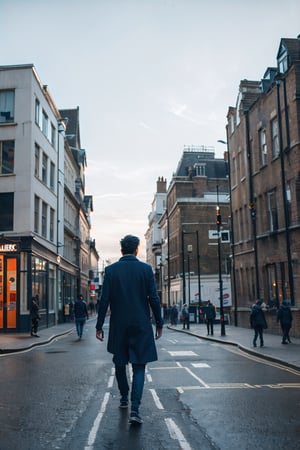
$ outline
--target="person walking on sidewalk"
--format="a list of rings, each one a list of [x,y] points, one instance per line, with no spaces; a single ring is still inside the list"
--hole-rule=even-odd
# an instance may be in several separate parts
[[[170,316],[171,323],[172,327],[174,324],[176,327],[178,320],[178,309],[176,304],[174,302],[173,305],[171,309]]]
[[[188,305],[186,304],[184,304],[182,309],[180,318],[181,320],[183,325],[183,329],[187,328],[188,330],[189,326],[188,322],[189,318]]]
[[[283,301],[279,308],[277,312],[277,322],[280,322],[281,327],[283,335],[282,338],[282,344],[286,344],[291,343],[289,333],[292,325],[292,321],[293,319],[291,311],[289,302],[287,300],[283,300]]]
[[[257,300],[255,304],[253,306],[250,315],[250,324],[253,329],[254,329],[254,334],[253,345],[254,347],[258,346],[256,344],[258,336],[259,336],[260,340],[260,347],[264,347],[263,330],[267,328],[267,324],[262,306],[262,300]]]
[[[86,303],[84,300],[82,295],[80,294],[74,305],[74,311],[76,327],[76,328],[79,340],[80,339],[82,338],[83,330],[85,323],[86,319],[90,318],[89,317]]]
[[[204,317],[206,322],[207,328],[207,335],[211,334],[212,336],[214,333],[214,322],[216,315],[216,310],[215,305],[212,304],[210,300],[209,299],[205,308]]]
[[[152,325],[150,320],[151,310],[155,319],[156,329],[156,340],[162,336],[163,321],[161,315],[160,300],[157,293],[153,272],[151,266],[140,261],[137,257],[140,240],[137,236],[127,235],[120,241],[122,257],[116,262],[105,268],[105,274],[99,306],[98,317],[96,327],[96,338],[103,342],[103,325],[108,307],[110,305],[110,317],[107,349],[113,356],[116,378],[121,397],[120,402],[120,408],[128,408],[128,401],[129,385],[126,370],[126,366],[131,362],[133,373],[131,392],[131,411],[129,419],[130,424],[142,424],[143,420],[140,416],[139,411],[144,387],[145,371],[146,363],[157,360],[157,353]]]
[[[31,336],[35,337],[39,337],[39,335],[37,334],[40,317],[39,310],[38,296],[34,296],[36,297],[32,297],[32,300],[30,308],[31,324]]]

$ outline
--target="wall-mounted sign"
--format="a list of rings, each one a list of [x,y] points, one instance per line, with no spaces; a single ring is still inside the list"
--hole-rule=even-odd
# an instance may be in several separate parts
[[[0,252],[16,252],[18,251],[17,244],[0,244]]]

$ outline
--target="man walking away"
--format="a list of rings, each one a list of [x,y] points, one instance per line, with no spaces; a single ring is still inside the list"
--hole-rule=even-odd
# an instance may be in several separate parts
[[[264,313],[262,307],[262,300],[257,300],[255,304],[253,305],[252,310],[250,316],[250,322],[251,326],[254,330],[254,333],[253,346],[256,347],[256,342],[259,335],[260,341],[260,347],[263,347],[264,343],[263,336],[263,330],[267,328],[267,324]]]
[[[83,330],[85,322],[89,317],[86,303],[83,299],[83,297],[80,293],[78,300],[76,300],[74,307],[74,311],[76,327],[77,332],[79,340],[82,338]]]
[[[140,239],[131,235],[127,235],[121,241],[121,250],[122,256],[118,262],[106,267],[101,297],[99,304],[98,318],[96,326],[96,338],[103,342],[103,325],[108,307],[110,305],[110,319],[107,349],[113,356],[116,378],[121,397],[120,402],[120,408],[127,408],[129,388],[126,370],[127,363],[132,363],[133,375],[131,390],[131,410],[129,423],[134,424],[144,423],[139,414],[139,409],[143,392],[146,363],[157,360],[157,354],[152,326],[150,320],[150,305],[156,324],[156,339],[160,338],[162,334],[163,323],[161,315],[160,301],[157,293],[152,269],[149,265],[138,260],[137,256]]]
[[[292,324],[293,319],[289,303],[287,300],[283,300],[283,301],[277,313],[277,322],[280,322],[281,327],[283,335],[282,338],[282,344],[286,344],[291,343],[291,342],[289,334]]]
[[[207,335],[211,334],[212,336],[214,333],[214,321],[216,317],[216,311],[215,306],[210,302],[212,301],[208,300],[205,310],[205,311],[204,315],[207,327]]]

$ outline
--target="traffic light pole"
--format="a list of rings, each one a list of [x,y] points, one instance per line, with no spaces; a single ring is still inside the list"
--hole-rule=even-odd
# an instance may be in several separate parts
[[[218,263],[219,279],[219,283],[220,305],[220,316],[221,332],[221,336],[225,336],[225,321],[224,317],[223,296],[223,285],[222,274],[221,253],[221,217],[219,203],[219,194],[218,185],[217,188],[217,198],[216,217],[216,221],[218,236]]]

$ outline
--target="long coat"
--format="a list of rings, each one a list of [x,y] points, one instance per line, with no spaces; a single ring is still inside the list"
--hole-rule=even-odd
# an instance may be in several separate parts
[[[118,262],[106,267],[99,308],[96,329],[102,329],[108,307],[110,305],[110,315],[109,332],[107,350],[114,355],[112,360],[117,364],[126,364],[129,362],[139,364],[145,364],[148,362],[157,360],[157,354],[154,337],[153,329],[151,323],[151,317],[150,306],[155,319],[157,328],[162,328],[163,324],[159,298],[157,294],[153,273],[151,267],[147,264],[140,261],[133,255],[124,255]]]

